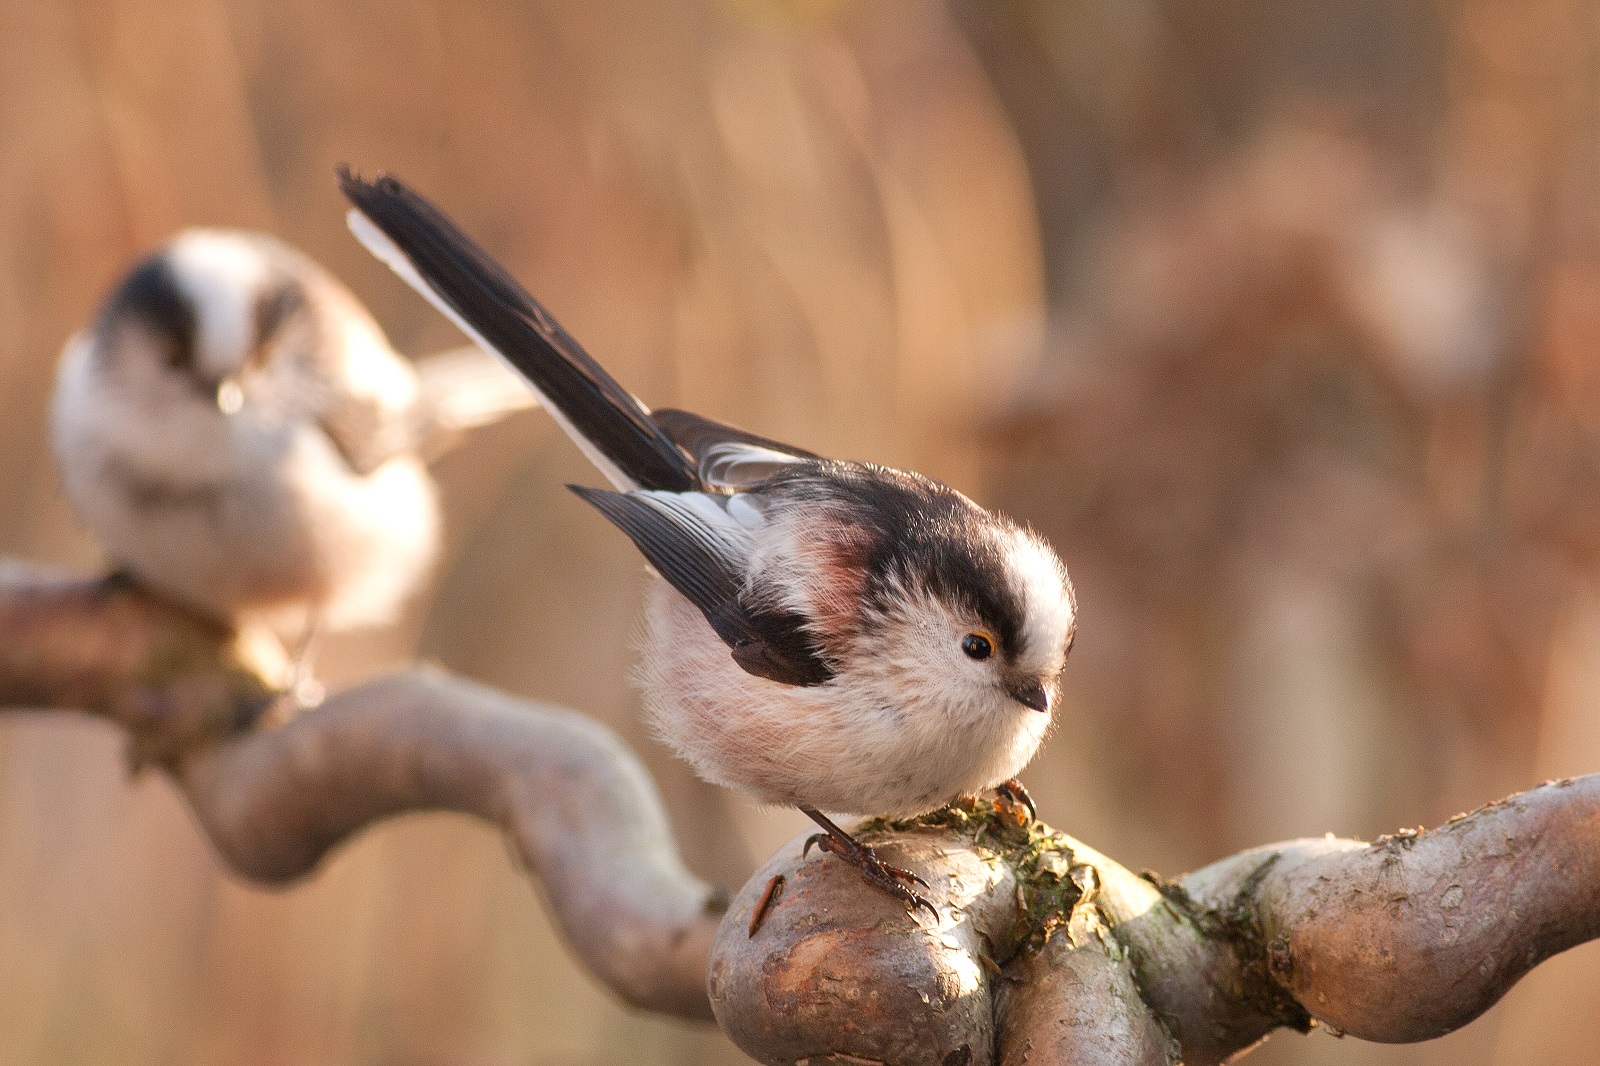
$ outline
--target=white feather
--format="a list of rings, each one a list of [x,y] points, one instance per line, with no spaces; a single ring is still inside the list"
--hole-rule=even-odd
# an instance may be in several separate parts
[[[807,460],[781,451],[737,441],[723,441],[706,448],[699,457],[699,473],[702,480],[710,485],[734,489],[747,488],[771,477],[781,469]]]
[[[746,494],[736,494],[727,498],[726,508],[728,515],[746,529],[752,531],[761,529],[766,523],[766,513]]]
[[[1050,717],[975,687],[953,686],[952,671],[961,669],[955,629],[908,641],[901,632],[883,647],[856,657],[845,671],[824,686],[787,686],[743,672],[696,607],[659,579],[652,584],[647,605],[647,635],[637,676],[655,733],[704,778],[767,804],[812,807],[836,813],[899,815],[920,813],[1015,776],[1027,764],[1050,726]],[[918,623],[941,618],[937,609]],[[907,604],[919,613],[926,604]]]
[[[1022,647],[1029,659],[1021,665],[1048,677],[1059,671],[1063,663],[1068,639],[1076,622],[1076,605],[1067,574],[1056,553],[1035,535],[1025,530],[1012,528],[1003,532],[1001,550],[1007,566],[1024,598],[1024,624],[1021,636]]]
[[[223,230],[193,229],[181,233],[171,244],[166,254],[178,286],[183,290],[196,314],[196,355],[199,363],[218,379],[236,370],[252,352],[255,330],[255,299],[265,283],[270,269],[257,248],[238,233]]]

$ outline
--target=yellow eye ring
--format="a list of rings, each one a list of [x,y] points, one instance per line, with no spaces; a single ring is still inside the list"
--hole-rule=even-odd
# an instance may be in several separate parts
[[[976,631],[966,634],[961,640],[961,650],[970,658],[980,661],[988,659],[994,654],[994,639],[985,631]]]

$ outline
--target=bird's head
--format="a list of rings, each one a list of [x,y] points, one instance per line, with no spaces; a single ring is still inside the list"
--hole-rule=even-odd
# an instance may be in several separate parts
[[[937,690],[937,703],[981,715],[1049,715],[1055,707],[1061,675],[1076,633],[1076,605],[1070,581],[1054,552],[1031,532],[996,521],[978,529],[969,529],[924,557],[913,544],[903,566],[890,573],[868,596],[862,635],[872,652],[897,671],[906,690]]]
[[[878,674],[911,700],[945,706],[965,715],[1050,715],[1056,700],[1060,677],[1076,633],[1076,599],[1064,565],[1043,538],[944,486],[916,475],[857,464],[833,464],[805,527],[833,544],[823,555],[834,565],[812,568],[834,576],[813,588],[807,615],[823,621],[820,643]],[[844,629],[845,640],[829,639],[828,629]]]
[[[286,345],[310,343],[313,329],[306,275],[318,268],[273,239],[257,234],[215,229],[189,229],[135,267],[107,301],[97,327],[108,343],[105,350],[159,372],[164,379],[194,390],[228,415],[242,407],[251,375],[271,364],[277,351]]]

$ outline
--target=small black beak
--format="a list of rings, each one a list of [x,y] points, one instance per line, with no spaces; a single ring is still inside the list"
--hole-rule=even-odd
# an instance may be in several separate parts
[[[1035,680],[1012,683],[1007,688],[1009,695],[1024,706],[1032,710],[1044,713],[1049,713],[1049,694],[1042,682]]]

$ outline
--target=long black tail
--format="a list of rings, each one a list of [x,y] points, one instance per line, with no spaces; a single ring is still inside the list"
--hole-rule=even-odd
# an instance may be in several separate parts
[[[687,491],[699,485],[694,466],[650,418],[649,410],[619,385],[505,270],[434,205],[395,178],[381,174],[370,182],[342,167],[337,171],[341,188],[356,208],[349,221],[359,240],[482,345],[500,356],[531,383],[544,406],[617,487]]]

